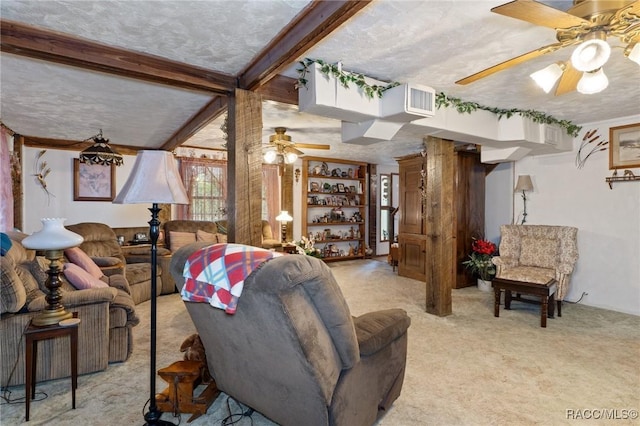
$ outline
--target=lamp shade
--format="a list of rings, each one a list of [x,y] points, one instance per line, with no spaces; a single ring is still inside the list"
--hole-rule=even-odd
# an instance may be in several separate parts
[[[288,152],[284,155],[285,163],[287,164],[291,164],[295,162],[297,160],[298,156],[296,153],[292,152]]]
[[[66,218],[43,218],[41,221],[43,225],[42,230],[36,232],[22,240],[22,244],[25,248],[37,250],[61,250],[78,246],[84,241],[83,237],[67,229],[63,225]]]
[[[640,42],[637,42],[632,48],[628,50],[628,54],[626,50],[625,49],[625,53],[628,58],[633,61],[639,65],[640,65]]]
[[[289,215],[288,211],[281,211],[279,215],[276,218],[277,221],[284,222],[288,222],[293,220],[293,216]]]
[[[555,63],[548,66],[543,69],[533,73],[530,76],[536,83],[539,86],[546,92],[544,93],[549,93],[555,84],[562,75],[563,69],[559,64]]]
[[[582,77],[577,85],[577,91],[583,94],[595,94],[600,92],[604,90],[608,85],[609,81],[602,68],[598,68],[600,69],[590,72],[584,72]]]
[[[518,178],[517,183],[515,189],[516,192],[525,191],[531,191],[533,190],[533,186],[531,178],[529,175],[520,175]]]
[[[576,48],[572,54],[571,59],[573,67],[579,71],[587,72],[595,70],[603,66],[609,59],[611,48],[608,43],[604,40],[604,34],[594,34],[594,38],[585,41]]]
[[[119,204],[148,203],[188,204],[189,200],[186,191],[179,174],[177,165],[172,153],[165,151],[142,150],[138,152],[131,174],[113,202]]]
[[[269,150],[265,152],[264,157],[265,162],[269,163],[270,164],[275,162],[277,157],[277,154],[275,150]]]

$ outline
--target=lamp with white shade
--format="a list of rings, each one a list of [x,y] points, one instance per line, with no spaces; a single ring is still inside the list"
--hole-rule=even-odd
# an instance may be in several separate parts
[[[157,243],[159,236],[160,221],[158,219],[159,203],[170,204],[189,204],[189,199],[179,174],[176,162],[172,154],[166,151],[158,151],[144,150],[138,152],[132,172],[121,190],[113,202],[119,204],[148,203],[153,205],[149,209],[151,213],[150,228],[151,252],[151,305],[150,368],[150,399],[149,410],[144,416],[147,425],[172,425],[173,423],[160,420],[162,414],[158,409],[155,398],[156,390],[156,332],[157,312],[156,301],[157,279]]]
[[[276,218],[276,220],[281,222],[282,243],[286,243],[287,231],[287,222],[293,221],[293,217],[287,212],[289,211],[281,211],[279,215]]]
[[[527,214],[526,209],[526,192],[533,190],[533,186],[531,178],[529,175],[519,175],[516,186],[514,192],[522,192],[523,206],[523,213],[521,225],[525,223]]]
[[[63,218],[41,218],[43,226],[42,230],[36,232],[22,240],[22,244],[26,249],[43,250],[46,258],[51,263],[48,272],[47,270],[48,277],[45,283],[48,293],[45,297],[47,304],[46,308],[32,320],[32,325],[41,326],[57,324],[61,321],[67,319],[72,318],[72,313],[66,312],[61,302],[62,298],[60,290],[61,282],[60,278],[61,266],[60,260],[63,256],[63,250],[69,248],[75,247],[79,245],[83,242],[83,237],[63,227],[65,219]]]

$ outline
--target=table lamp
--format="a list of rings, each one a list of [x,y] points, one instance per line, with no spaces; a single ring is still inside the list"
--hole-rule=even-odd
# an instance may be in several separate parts
[[[79,246],[83,241],[83,237],[63,227],[65,218],[43,218],[41,221],[43,225],[42,230],[36,232],[22,240],[22,244],[26,249],[43,250],[46,258],[51,263],[47,272],[48,277],[45,283],[48,293],[45,297],[47,304],[46,308],[32,320],[32,324],[38,326],[54,325],[65,319],[72,318],[72,313],[66,312],[61,302],[62,298],[60,290],[61,282],[60,277],[60,273],[62,269],[60,260],[63,256],[64,249]]]
[[[287,232],[287,222],[289,222],[293,220],[292,216],[288,214],[288,211],[281,211],[279,215],[276,218],[276,220],[281,222],[281,226],[282,242],[284,243],[286,242]]]
[[[174,424],[160,419],[162,413],[158,410],[155,397],[156,391],[156,333],[157,311],[156,297],[157,285],[157,245],[160,223],[158,219],[159,203],[170,204],[188,204],[189,200],[179,174],[176,162],[171,153],[167,151],[142,150],[138,152],[132,172],[121,190],[113,202],[117,204],[150,203],[151,220],[148,222],[150,226],[151,257],[151,301],[150,358],[150,397],[149,410],[144,416],[146,425],[170,425]]]
[[[529,175],[520,175],[518,178],[517,183],[515,188],[515,192],[522,192],[523,206],[523,213],[521,225],[525,223],[527,214],[526,209],[526,191],[533,191],[533,186],[531,178]]]

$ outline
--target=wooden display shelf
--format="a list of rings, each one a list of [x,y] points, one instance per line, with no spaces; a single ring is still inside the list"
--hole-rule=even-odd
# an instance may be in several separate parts
[[[319,258],[322,260],[326,262],[349,260],[362,259],[366,256],[363,254],[359,255],[349,256],[339,256],[325,257]]]
[[[316,223],[310,222],[312,223],[307,223],[307,226],[319,226],[332,225],[341,226],[358,225],[363,224],[365,223],[361,221],[359,222],[326,222]]]
[[[317,244],[323,244],[336,243],[354,241],[364,241],[364,239],[362,238],[349,238],[347,239],[333,239],[315,240],[316,245]]]
[[[363,205],[332,205],[326,204],[328,205],[312,204],[307,204],[308,207],[313,208],[327,208],[332,207],[351,208],[359,208],[366,207]]]

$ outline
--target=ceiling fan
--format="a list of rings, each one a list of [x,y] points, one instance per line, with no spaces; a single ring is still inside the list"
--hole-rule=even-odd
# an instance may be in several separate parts
[[[608,60],[611,48],[606,40],[610,37],[616,37],[623,45],[624,55],[640,65],[640,0],[574,0],[573,6],[565,12],[532,0],[517,0],[492,8],[492,12],[556,30],[558,42],[541,47],[498,64],[457,81],[457,84],[465,85],[542,55],[573,45],[579,44],[568,61],[555,63],[530,75],[548,94],[558,81],[555,96],[576,90],[584,94],[597,93],[607,87],[608,81],[602,67]]]
[[[264,159],[267,163],[271,163],[283,161],[288,164],[295,162],[300,155],[304,155],[304,153],[298,149],[298,147],[302,148],[326,150],[330,149],[330,145],[322,144],[296,143],[292,141],[290,136],[285,134],[287,129],[284,127],[275,127],[275,134],[270,136],[266,151],[264,155]]]

